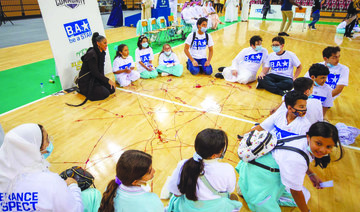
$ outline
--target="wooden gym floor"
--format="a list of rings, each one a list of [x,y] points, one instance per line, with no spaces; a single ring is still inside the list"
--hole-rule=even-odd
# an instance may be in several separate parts
[[[235,167],[239,160],[236,153],[238,144],[237,135],[249,130],[254,122],[261,122],[269,115],[269,111],[281,101],[281,97],[262,90],[255,90],[256,82],[246,85],[231,83],[209,76],[199,75],[194,77],[185,69],[183,76],[177,78],[171,76],[148,80],[139,80],[129,87],[117,90],[115,94],[101,102],[90,102],[79,108],[67,107],[64,102],[79,103],[85,98],[78,94],[70,94],[62,96],[52,96],[4,115],[0,116],[0,122],[6,132],[20,124],[29,122],[42,124],[54,138],[54,151],[48,159],[51,164],[51,171],[58,173],[74,165],[86,167],[95,177],[95,185],[102,193],[110,180],[115,177],[115,165],[122,152],[129,149],[137,149],[145,151],[153,155],[153,166],[156,170],[155,177],[152,186],[154,192],[160,195],[161,188],[180,160],[190,158],[194,151],[193,145],[196,134],[204,128],[220,128],[228,133],[230,144],[224,160]],[[358,199],[360,188],[360,175],[358,169],[360,165],[360,143],[358,138],[351,148],[345,148],[346,154],[341,161],[332,163],[327,169],[314,168],[315,172],[325,181],[334,180],[334,187],[316,191],[312,186],[307,178],[305,184],[312,194],[309,204],[311,211],[357,211],[360,207]],[[211,34],[215,43],[212,63],[215,75],[218,67],[231,65],[231,62],[241,49],[249,46],[249,38],[254,35],[260,35],[263,39],[263,46],[271,52],[271,39],[278,33],[280,22],[251,20],[248,22],[238,23]],[[359,84],[360,76],[358,72],[360,47],[359,39],[352,40],[344,39],[341,45],[341,57],[340,62],[350,68],[349,86],[345,88],[340,97],[335,100],[334,107],[328,111],[326,119],[334,124],[341,122],[360,129],[360,114],[357,109],[360,101],[357,97],[360,90]],[[304,68],[301,75],[302,77],[313,62],[322,62],[322,50],[328,45],[334,46],[342,38],[335,35],[336,26],[326,25],[317,25],[318,30],[301,30],[302,24],[295,23],[286,39],[285,48],[297,54]],[[36,43],[0,49],[0,63],[3,70],[53,57],[47,40]],[[135,36],[135,29],[123,27],[105,31],[109,43]],[[184,44],[173,48],[185,68],[186,57],[183,52]],[[210,104],[216,112],[203,112]],[[241,211],[249,211],[244,200],[240,198],[244,205]],[[295,208],[283,208],[283,211],[299,211]]]

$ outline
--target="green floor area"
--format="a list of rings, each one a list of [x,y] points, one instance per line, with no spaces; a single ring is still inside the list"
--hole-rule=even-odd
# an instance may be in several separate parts
[[[61,85],[58,77],[55,78],[55,83],[50,83],[48,79],[52,79],[52,75],[56,75],[55,66],[54,58],[50,59],[10,69],[2,71],[0,71],[0,98],[2,103],[0,105],[0,114],[4,113],[16,108],[27,104],[62,90]],[[115,49],[118,45],[123,43],[129,46],[130,53],[134,58],[138,37],[133,38],[109,44],[108,49],[109,49],[111,61],[113,61],[115,54]],[[162,48],[162,44],[153,43],[151,46],[153,49],[154,54],[159,53]],[[170,43],[171,46],[176,46],[184,43],[184,40],[177,40]],[[223,25],[219,25],[218,30],[230,25],[237,23],[236,21],[231,23],[227,23]],[[43,83],[45,88],[45,93],[41,93],[40,83]],[[220,20],[224,21],[224,17],[220,17]],[[210,33],[217,30],[209,30]]]

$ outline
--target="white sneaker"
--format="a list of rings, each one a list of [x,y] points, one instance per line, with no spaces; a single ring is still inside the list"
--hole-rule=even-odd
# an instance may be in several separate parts
[[[165,72],[163,72],[162,71],[161,76],[169,76],[169,74]]]

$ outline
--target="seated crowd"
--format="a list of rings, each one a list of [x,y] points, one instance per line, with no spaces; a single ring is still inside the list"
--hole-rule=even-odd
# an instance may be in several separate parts
[[[133,212],[179,211],[239,211],[242,206],[234,193],[236,186],[252,211],[280,211],[280,206],[289,206],[298,207],[302,212],[309,211],[307,203],[311,194],[303,185],[306,174],[315,188],[322,188],[320,179],[309,166],[308,162],[315,161],[315,165],[325,169],[330,160],[329,158],[334,146],[339,148],[342,158],[342,149],[336,127],[324,121],[324,115],[333,105],[334,100],[348,84],[349,68],[339,63],[340,55],[340,47],[327,47],[322,51],[324,62],[312,64],[305,77],[299,77],[303,67],[296,54],[285,49],[285,41],[283,37],[273,37],[272,42],[272,53],[262,46],[262,38],[256,35],[250,38],[250,46],[240,51],[229,67],[221,67],[215,77],[231,82],[245,84],[258,80],[257,89],[265,89],[269,92],[283,96],[283,101],[271,111],[271,115],[261,123],[248,130],[250,132],[267,130],[278,140],[289,139],[283,145],[298,151],[290,151],[275,148],[270,152],[256,159],[262,166],[240,160],[236,168],[227,163],[218,161],[225,156],[229,143],[227,135],[224,131],[216,129],[205,129],[198,133],[194,141],[194,157],[180,161],[166,184],[167,190],[172,193],[168,206],[164,207],[158,196],[149,190],[149,184],[153,179],[155,171],[153,167],[152,156],[144,152],[136,150],[127,150],[120,157],[114,171],[114,178],[110,181],[101,197],[96,189],[81,191],[76,180],[70,177],[64,180],[57,174],[49,171],[49,164],[46,159],[54,149],[53,142],[43,126],[35,124],[23,124],[7,132],[0,148],[0,208],[4,211],[125,211]],[[154,53],[146,36],[139,36],[135,53],[135,61],[130,55],[131,49],[123,43],[117,47],[113,67],[116,82],[123,88],[140,78],[147,79],[171,75],[179,77],[183,74],[183,66],[169,44],[164,45],[159,56],[158,68],[153,65]],[[206,32],[208,28],[216,28],[220,22],[211,3],[206,1],[201,9],[198,3],[186,4],[182,12],[186,22],[193,25],[195,30],[189,34],[185,42],[184,52],[187,56],[186,67],[192,75],[202,74],[211,75],[213,71],[212,62],[214,42],[211,35]],[[80,92],[91,100],[103,100],[115,91],[116,83],[104,75],[104,62],[107,39],[95,32],[92,39],[93,45],[82,58],[83,64],[78,81]],[[186,13],[191,10],[196,11],[197,17],[192,17]],[[240,174],[236,180],[235,170]],[[261,65],[263,70],[258,74]]]

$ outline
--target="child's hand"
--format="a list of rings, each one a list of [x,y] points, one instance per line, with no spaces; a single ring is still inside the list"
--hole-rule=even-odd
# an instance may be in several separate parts
[[[204,65],[205,66],[210,66],[210,62],[207,60]]]
[[[131,69],[127,68],[125,70],[126,73],[131,73]]]
[[[311,181],[314,187],[316,187],[317,189],[321,189],[324,188],[320,186],[320,183],[322,183],[322,181],[318,176],[314,174],[314,175],[309,176],[309,178]]]
[[[195,67],[199,66],[196,60],[193,60],[192,63],[193,66]]]

